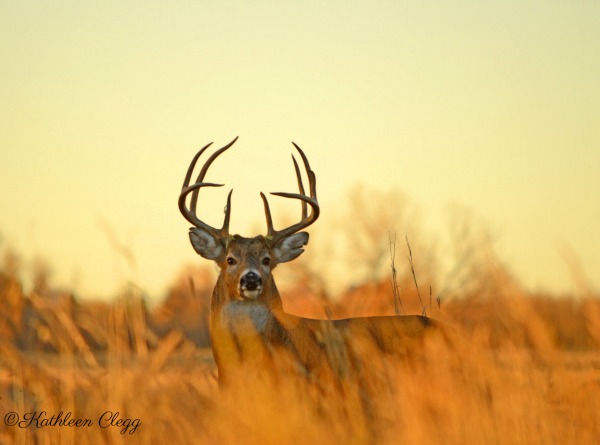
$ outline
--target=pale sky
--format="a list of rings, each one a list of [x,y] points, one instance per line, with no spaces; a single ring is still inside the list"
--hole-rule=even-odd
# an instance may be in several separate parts
[[[21,254],[27,265],[39,256],[51,263],[54,283],[93,297],[113,295],[125,279],[133,279],[154,298],[159,296],[183,264],[199,260],[189,245],[186,224],[175,205],[186,167],[196,150],[212,140],[220,147],[239,134],[240,140],[211,170],[211,179],[234,188],[232,230],[246,234],[264,220],[258,191],[295,191],[295,180],[290,158],[292,139],[305,150],[318,177],[318,190],[324,218],[357,182],[379,190],[400,189],[418,204],[425,224],[432,233],[446,231],[445,210],[453,204],[472,210],[498,235],[497,251],[527,287],[558,292],[573,290],[573,280],[564,262],[565,249],[577,255],[592,286],[598,291],[600,281],[600,1],[529,1],[233,2],[183,1],[0,1],[0,251],[9,248]],[[225,191],[203,194],[208,223],[220,224]],[[128,267],[107,241],[107,230],[130,249],[136,265]]]

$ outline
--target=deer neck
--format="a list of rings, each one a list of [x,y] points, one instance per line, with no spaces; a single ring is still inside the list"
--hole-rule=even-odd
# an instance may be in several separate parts
[[[219,371],[220,379],[226,380],[228,374],[250,360],[254,360],[258,362],[265,352],[263,340],[269,338],[277,323],[276,315],[283,312],[280,296],[272,277],[264,281],[262,295],[257,300],[240,300],[237,295],[231,295],[223,278],[219,276],[213,294],[211,305],[211,316],[210,331],[213,354]]]

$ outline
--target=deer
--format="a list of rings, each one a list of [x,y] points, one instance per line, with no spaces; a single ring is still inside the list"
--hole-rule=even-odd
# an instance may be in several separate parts
[[[232,188],[227,196],[222,228],[212,227],[200,219],[197,213],[199,191],[203,188],[220,187],[224,185],[205,181],[206,173],[213,162],[237,141],[238,137],[214,152],[204,163],[194,183],[190,183],[198,160],[212,143],[205,146],[194,156],[188,168],[178,201],[179,209],[186,220],[194,226],[189,229],[189,238],[195,252],[205,259],[215,262],[220,271],[212,294],[210,312],[210,339],[220,385],[234,379],[236,375],[246,377],[250,366],[258,373],[271,372],[284,366],[314,381],[328,377],[337,380],[352,372],[360,363],[360,352],[368,346],[382,354],[407,356],[431,333],[444,333],[444,325],[423,315],[373,316],[339,319],[312,319],[286,313],[272,273],[279,264],[292,261],[301,255],[310,237],[304,230],[318,219],[320,211],[316,190],[316,177],[305,154],[299,146],[292,142],[301,157],[308,179],[308,195],[305,190],[298,163],[292,154],[299,193],[274,192],[270,195],[299,200],[302,206],[300,222],[275,231],[267,197],[260,191],[267,225],[267,234],[248,238],[229,234]]]

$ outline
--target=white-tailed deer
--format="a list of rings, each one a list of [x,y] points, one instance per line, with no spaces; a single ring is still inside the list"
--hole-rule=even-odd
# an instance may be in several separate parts
[[[302,219],[297,223],[281,230],[274,229],[267,198],[261,192],[268,230],[266,235],[249,238],[229,234],[232,189],[228,194],[223,226],[219,229],[209,226],[198,217],[196,211],[199,190],[204,187],[219,187],[223,185],[203,181],[209,168],[216,158],[235,143],[237,138],[211,155],[201,169],[195,182],[190,184],[197,160],[211,144],[201,149],[193,159],[187,171],[178,203],[183,216],[193,225],[189,233],[191,242],[197,254],[218,264],[220,273],[212,295],[210,328],[212,347],[221,382],[228,380],[237,372],[253,364],[261,373],[279,368],[283,362],[310,379],[320,379],[326,376],[340,378],[355,369],[365,348],[374,348],[382,354],[406,356],[419,347],[427,332],[444,332],[444,327],[439,323],[423,316],[380,316],[330,320],[309,319],[285,313],[272,273],[276,265],[298,258],[309,239],[308,233],[300,231],[316,221],[319,215],[319,206],[316,194],[316,178],[303,151],[294,143],[302,159],[309,180],[309,194],[305,193],[297,161],[293,158],[300,193],[271,193],[275,195],[300,200],[302,204]]]

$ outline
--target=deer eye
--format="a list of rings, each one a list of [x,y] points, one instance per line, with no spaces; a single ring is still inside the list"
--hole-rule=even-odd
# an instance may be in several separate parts
[[[263,257],[262,263],[263,265],[268,266],[269,266],[271,262],[271,258],[269,257],[265,257],[264,259]]]
[[[237,263],[236,259],[232,257],[228,257],[227,260],[226,259],[228,265],[232,265],[232,266],[236,264]]]

